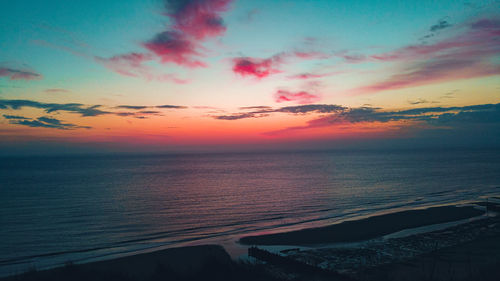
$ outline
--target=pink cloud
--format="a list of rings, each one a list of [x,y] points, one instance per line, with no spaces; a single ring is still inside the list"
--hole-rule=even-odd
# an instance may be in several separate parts
[[[110,58],[106,58],[96,57],[95,60],[101,63],[106,67],[111,70],[122,75],[134,77],[143,76],[149,76],[145,66],[144,67],[143,63],[152,59],[151,55],[147,54],[139,53],[128,53],[130,54],[117,55]]]
[[[241,57],[233,59],[233,69],[232,67],[233,72],[238,74],[242,76],[253,76],[259,78],[263,78],[273,74],[281,72],[280,70],[276,68],[277,60],[272,58],[266,59],[260,59],[245,57]]]
[[[309,104],[313,103],[318,102],[321,98],[317,95],[312,94],[306,91],[293,92],[285,90],[278,90],[275,94],[275,101],[279,103],[284,102],[294,102],[300,104]]]
[[[463,79],[496,75],[500,75],[500,66],[477,62],[464,59],[466,60],[457,60],[449,61],[445,60],[441,61],[431,61],[418,66],[414,69],[410,70],[405,73],[392,75],[389,79],[366,86],[355,89],[354,93],[367,93],[411,87],[429,84],[435,82],[439,82],[452,80]]]
[[[40,74],[33,71],[17,69],[5,67],[0,67],[0,77],[7,77],[11,80],[39,80],[43,78],[44,77]]]
[[[176,32],[166,31],[156,35],[153,39],[145,43],[144,42],[144,47],[151,51],[159,57],[163,63],[172,62],[176,64],[191,67],[202,67],[207,66],[202,62],[193,58],[193,56],[198,56],[199,54],[196,43],[188,39],[182,33]]]
[[[158,58],[161,63],[173,63],[181,66],[193,68],[206,66],[207,65],[198,58],[203,56],[203,41],[209,38],[219,36],[226,32],[226,28],[220,13],[225,12],[228,8],[232,0],[163,0],[164,6],[164,10],[163,14],[171,19],[172,25],[156,35],[151,39],[140,45],[150,52],[146,54],[136,53],[132,53],[115,56],[107,59],[98,57],[94,58],[99,62],[102,63],[108,68],[115,72],[126,76],[143,77],[149,80],[153,79],[173,81],[177,83],[185,83],[185,80],[178,79],[174,76],[170,74],[164,75],[157,75],[153,74],[151,69],[142,64],[146,61]]]
[[[171,0],[166,2],[166,9],[172,12],[167,14],[175,21],[174,29],[182,32],[186,35],[193,37],[198,40],[202,40],[209,37],[214,37],[223,34],[226,30],[223,20],[219,14],[226,11],[232,0]]]
[[[66,89],[58,88],[49,88],[51,89],[47,89],[43,92],[50,93],[69,93],[70,91]]]
[[[233,59],[233,72],[241,75],[242,76],[253,76],[258,78],[262,78],[282,72],[278,67],[278,66],[287,62],[287,60],[296,58],[303,59],[323,59],[328,57],[325,54],[317,52],[300,52],[297,51],[293,52],[282,52],[265,59],[248,57],[238,57]],[[290,78],[305,79],[314,78],[312,73],[310,76],[305,75],[289,77]]]
[[[204,67],[207,65],[195,57],[202,56],[200,51],[202,48],[201,43],[206,39],[222,35],[226,30],[223,20],[219,14],[227,10],[232,0],[165,0],[166,15],[172,19],[174,23],[170,28],[158,34],[153,38],[143,44],[144,47],[159,57],[162,63],[173,63],[187,67]]]
[[[288,78],[293,79],[300,79],[304,80],[309,79],[321,78],[331,75],[329,74],[323,74],[305,73],[299,73],[301,74],[292,75],[288,76]]]
[[[292,54],[295,56],[302,59],[324,59],[330,57],[330,56],[324,53],[312,51],[296,51]]]
[[[360,94],[418,86],[439,82],[496,75],[500,75],[500,65],[492,59],[500,54],[500,45],[498,41],[500,37],[500,20],[494,19],[481,19],[466,25],[467,29],[456,36],[428,45],[417,45],[405,47],[389,53],[371,56],[373,59],[381,61],[399,61],[403,63],[402,70],[386,79],[352,90],[356,94]]]
[[[188,81],[178,78],[172,74],[156,74],[154,70],[148,66],[143,64],[153,59],[152,54],[136,53],[128,53],[130,54],[117,55],[110,58],[95,57],[95,60],[103,65],[112,71],[121,75],[132,77],[138,77],[143,78],[147,80],[170,81],[180,84],[186,83]]]

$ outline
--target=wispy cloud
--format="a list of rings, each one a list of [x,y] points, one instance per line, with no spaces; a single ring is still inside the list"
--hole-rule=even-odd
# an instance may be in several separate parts
[[[7,67],[1,67],[0,65],[0,77],[7,77],[11,80],[39,80],[43,78],[43,76],[42,75],[31,70],[18,69]]]
[[[130,53],[128,54],[117,55],[109,58],[97,57],[99,56],[94,57],[95,61],[102,64],[107,68],[114,72],[124,76],[135,77],[139,77],[148,80],[166,81],[170,81],[175,83],[182,84],[187,83],[187,80],[181,79],[175,75],[171,74],[159,74],[152,68],[144,64],[147,62],[153,60],[153,56],[151,54],[139,53]]]
[[[433,82],[439,82],[453,80],[488,76],[500,74],[500,66],[490,64],[486,62],[477,61],[472,59],[461,59],[457,58],[448,60],[442,58],[435,60],[426,62],[412,66],[400,74],[395,74],[386,80],[356,89],[354,93],[367,93],[404,88],[429,84]]]
[[[34,119],[21,116],[3,115],[5,119],[9,120],[9,124],[21,125],[30,127],[49,128],[64,130],[81,129],[92,129],[88,126],[82,126],[69,123],[65,123],[61,120],[50,117],[45,116]]]
[[[170,109],[184,109],[188,108],[186,106],[172,105],[159,105],[154,107],[157,107],[155,108]]]
[[[319,101],[321,98],[317,95],[304,91],[293,92],[285,90],[278,90],[275,94],[275,101],[279,103],[284,102],[294,102],[300,104],[310,104]]]
[[[151,106],[137,105],[121,105],[114,107],[117,108],[122,109],[139,110],[143,110],[149,108],[169,109],[184,109],[188,107],[184,106],[174,105],[169,105],[168,104],[164,105]]]
[[[333,126],[361,123],[385,123],[395,121],[402,121],[422,123],[433,126],[446,126],[450,128],[467,126],[473,124],[500,124],[500,104],[485,104],[481,105],[476,105],[460,107],[430,107],[396,111],[388,111],[378,108],[369,107],[347,108],[345,107],[332,114],[307,121],[306,125],[290,127],[280,130],[264,133],[268,135],[277,135],[294,131]]]
[[[70,91],[66,89],[58,88],[52,88],[44,90],[44,92],[49,93],[69,93]]]
[[[408,100],[408,103],[412,105],[424,104],[435,103],[440,103],[436,101],[429,101],[425,99],[420,98],[416,100]]]
[[[301,73],[293,75],[288,76],[289,79],[303,79],[301,80],[311,79],[322,78],[331,75],[331,73],[324,74],[312,73],[307,72],[305,73]]]
[[[384,80],[354,89],[353,93],[361,94],[424,85],[431,83],[495,75],[500,75],[500,65],[492,59],[500,54],[500,46],[499,42],[500,34],[500,19],[482,19],[471,22],[466,25],[466,30],[459,35],[431,44],[422,44],[405,47],[392,52],[372,56],[371,58],[378,61],[402,62],[402,68],[399,72]],[[441,27],[446,28],[446,24],[442,22]]]
[[[125,109],[136,110],[140,110],[145,109],[150,107],[148,106],[144,106],[128,105],[119,105],[121,106],[117,106],[114,108]]]
[[[286,107],[274,108],[266,106],[261,106],[243,107],[239,110],[245,110],[245,112],[242,112],[225,115],[220,115],[212,116],[212,118],[220,120],[237,120],[251,118],[260,118],[268,116],[273,113],[303,114],[312,113],[328,113],[337,112],[345,109],[345,107],[337,105],[323,104],[308,104],[310,105],[287,106]],[[249,112],[247,110],[253,110]]]
[[[434,32],[440,31],[440,30],[448,28],[452,26],[447,20],[443,19],[437,23],[433,25],[429,28],[429,31]]]
[[[26,119],[30,119],[29,118],[23,117],[23,116],[9,115],[4,114],[3,116],[5,119],[12,120]]]
[[[106,114],[110,114],[111,112],[106,111],[99,109],[101,105],[86,106],[82,104],[76,103],[68,103],[64,104],[52,103],[45,103],[29,100],[4,100],[0,99],[0,108],[6,109],[8,108],[16,110],[25,107],[37,108],[45,110],[46,113],[50,113],[59,111],[63,111],[80,114],[82,116],[97,116]]]
[[[115,107],[119,109],[140,110],[143,110],[138,112],[119,112],[106,109],[101,105],[85,105],[78,103],[67,103],[63,104],[55,103],[46,103],[29,100],[10,100],[0,99],[0,109],[8,109],[17,110],[26,107],[42,109],[47,113],[59,112],[60,111],[79,114],[83,117],[99,116],[104,115],[129,116],[158,115],[162,112],[154,111],[144,111],[144,109],[150,108],[167,109],[181,109],[186,108],[185,106],[169,105],[147,106],[123,105]]]
[[[236,74],[238,74],[244,77],[248,76],[249,77],[263,78],[274,74],[281,73],[280,66],[286,62],[294,59],[305,60],[324,59],[329,57],[323,53],[314,51],[293,51],[291,52],[281,52],[267,58],[244,57],[237,57],[232,59],[232,71]],[[305,75],[304,77],[298,77],[305,79]],[[312,78],[311,76],[306,78]]]

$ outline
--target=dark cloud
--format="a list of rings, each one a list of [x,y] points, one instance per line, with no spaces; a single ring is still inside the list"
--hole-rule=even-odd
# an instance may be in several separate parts
[[[60,125],[62,124],[60,120],[54,118],[46,117],[39,117],[38,120],[45,123],[56,125]]]
[[[352,124],[364,122],[369,123],[378,122],[385,123],[393,121],[412,121],[420,123],[424,123],[433,126],[447,126],[450,128],[461,128],[472,125],[479,126],[490,124],[500,124],[500,103],[498,104],[488,104],[459,107],[432,107],[420,108],[398,111],[385,111],[379,108],[365,107],[340,109],[335,113],[308,121],[306,125],[290,127],[281,130],[265,133],[272,135],[292,131],[348,124]]]
[[[39,80],[43,78],[44,77],[40,74],[33,71],[27,70],[17,69],[6,67],[0,67],[0,77],[7,77],[11,80]]]
[[[11,109],[16,110],[27,107],[42,109],[47,113],[57,112],[61,111],[80,114],[83,117],[106,115],[114,115],[122,117],[149,114],[158,114],[162,112],[156,111],[126,112],[116,112],[102,109],[102,105],[97,105],[87,106],[82,104],[76,103],[56,104],[58,103],[45,103],[28,100],[4,100],[0,99],[0,109]],[[148,108],[173,109],[182,109],[187,107],[181,106],[170,105],[148,106],[121,105],[115,108],[125,109],[140,110]]]
[[[163,63],[173,63],[184,66],[191,67],[202,67],[206,65],[196,57],[200,56],[200,43],[205,40],[212,37],[220,36],[226,31],[226,27],[220,14],[227,10],[232,0],[164,0],[165,15],[169,17],[173,23],[170,28],[159,33],[150,40],[144,43],[144,47],[151,51],[159,57]]]
[[[241,107],[238,109],[243,110],[254,110],[258,109],[259,110],[268,109],[272,109],[272,107],[268,106],[248,106],[246,107]]]
[[[498,31],[500,28],[500,19],[495,18],[493,19],[490,18],[486,19],[481,19],[474,22],[469,25],[473,29],[486,30],[490,30],[498,36]]]
[[[189,67],[202,67],[207,66],[199,60],[192,58],[200,55],[197,49],[199,48],[196,42],[189,39],[182,33],[175,31],[166,31],[156,35],[156,36],[143,44],[146,48],[154,53],[160,58],[162,63],[167,63],[169,62]]]
[[[88,126],[81,126],[69,123],[65,123],[60,120],[54,118],[48,117],[40,117],[34,120],[29,118],[18,116],[2,115],[7,119],[8,119],[10,124],[21,125],[30,127],[49,128],[64,130],[81,129],[92,129]]]
[[[170,105],[164,105],[152,106],[126,105],[121,105],[114,107],[120,109],[138,110],[142,110],[150,108],[169,109],[183,109],[187,108],[186,106]]]
[[[254,9],[247,11],[241,18],[240,16],[240,21],[243,23],[249,23],[253,21],[256,15],[260,13],[260,10],[258,9]]]
[[[237,120],[249,118],[260,118],[268,116],[273,113],[305,114],[308,113],[328,113],[337,112],[346,108],[338,105],[320,104],[309,104],[311,105],[288,106],[275,109],[267,106],[263,106],[243,107],[239,110],[257,109],[250,112],[235,113],[227,115],[211,116],[215,119],[222,120]]]
[[[136,110],[140,110],[145,109],[150,107],[148,106],[142,106],[126,105],[119,105],[121,106],[117,106],[114,108],[127,109]]]
[[[236,120],[252,118],[259,118],[264,117],[269,115],[265,113],[248,112],[250,113],[240,113],[228,115],[213,116],[214,119],[223,120]]]
[[[0,100],[0,108],[6,109],[8,108],[16,110],[25,107],[37,108],[45,110],[46,113],[50,113],[60,111],[64,111],[68,112],[81,114],[81,116],[97,116],[107,114],[111,114],[111,112],[100,110],[101,105],[87,106],[87,107],[82,104],[76,103],[59,104],[55,103],[45,103],[28,100]]]
[[[141,111],[137,112],[140,114],[153,115],[159,115],[162,113],[159,111],[154,111],[148,110],[150,111]]]
[[[173,28],[180,31],[189,36],[199,40],[205,39],[207,37],[212,37],[222,35],[226,30],[226,28],[223,20],[219,14],[227,10],[232,0],[166,0],[165,5],[168,15],[174,22]]]
[[[186,106],[170,105],[158,105],[160,106],[155,106],[156,108],[167,109],[184,109],[188,108]]]
[[[3,117],[6,119],[12,120],[21,119],[31,119],[26,117],[21,116],[7,115],[4,114]]]
[[[430,27],[429,31],[434,32],[439,31],[443,29],[445,29],[452,26],[452,25],[445,20],[440,20],[437,24],[433,25]]]
[[[280,112],[296,114],[303,114],[312,112],[317,113],[328,113],[337,112],[345,109],[347,108],[339,105],[327,104],[311,104],[309,105],[289,106],[280,108],[275,110],[275,112]]]

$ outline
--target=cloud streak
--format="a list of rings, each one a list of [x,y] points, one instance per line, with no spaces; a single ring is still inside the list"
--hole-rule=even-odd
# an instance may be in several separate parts
[[[109,58],[97,57],[99,56],[94,57],[95,61],[103,65],[110,70],[116,73],[124,76],[133,77],[137,77],[142,78],[149,81],[153,80],[162,81],[170,81],[178,84],[182,84],[187,83],[187,80],[181,79],[176,76],[172,74],[156,74],[156,71],[152,68],[144,64],[147,62],[153,60],[153,56],[151,54],[137,53],[130,53],[128,54],[117,55]]]
[[[284,102],[294,102],[300,104],[310,104],[319,101],[321,98],[317,95],[310,93],[307,91],[303,91],[293,92],[285,90],[279,90],[274,94],[275,101],[279,103]]]
[[[43,78],[44,77],[40,74],[33,71],[18,69],[6,67],[0,67],[0,77],[6,77],[10,79],[11,80],[27,80],[25,81],[34,80],[39,80]]]
[[[145,106],[123,105],[115,107],[119,109],[142,110],[137,112],[117,112],[104,109],[102,105],[85,105],[78,103],[66,103],[62,104],[56,103],[46,103],[29,100],[10,100],[0,99],[0,109],[5,109],[18,110],[27,107],[41,109],[48,113],[52,113],[61,111],[66,112],[80,114],[81,117],[86,117],[106,115],[127,116],[159,115],[162,112],[156,111],[145,111],[144,109],[150,108],[167,109],[182,109],[187,107],[182,106],[172,105]]]
[[[363,94],[418,86],[440,82],[496,75],[500,75],[500,65],[493,59],[500,54],[500,19],[482,19],[471,22],[466,25],[466,31],[456,36],[429,45],[424,44],[405,47],[392,52],[372,56],[372,60],[384,62],[403,62],[402,70],[384,80],[373,83],[353,90],[353,94]],[[448,27],[447,23],[442,22],[434,27],[435,30],[440,30]]]
[[[448,20],[440,20],[439,22],[431,26],[429,29],[430,32],[435,32],[451,27],[451,24],[446,21]]]
[[[88,126],[81,126],[69,123],[65,123],[61,120],[49,117],[44,116],[34,119],[21,116],[3,115],[3,117],[9,121],[9,124],[28,126],[28,127],[49,128],[62,130],[85,129],[92,129]]]
[[[459,107],[428,107],[397,111],[385,111],[379,108],[368,107],[348,108],[345,107],[332,114],[307,121],[306,125],[290,127],[280,130],[264,133],[268,135],[277,135],[294,131],[304,130],[325,127],[353,124],[362,123],[383,123],[399,121],[423,123],[431,126],[440,127],[445,126],[449,128],[457,128],[471,125],[494,124],[500,124],[500,103],[498,104],[488,104]]]
[[[283,113],[294,114],[323,113],[328,113],[337,112],[345,109],[345,107],[337,105],[321,104],[311,104],[307,105],[289,106],[277,108],[273,108],[266,106],[261,106],[243,107],[239,109],[244,110],[253,110],[248,112],[232,113],[234,114],[224,115],[212,116],[212,118],[220,120],[237,120],[251,118],[260,118],[268,116],[273,113]]]
[[[232,71],[237,74],[243,77],[247,77],[264,78],[276,74],[281,73],[280,65],[292,59],[311,60],[328,58],[328,56],[319,52],[303,52],[295,51],[293,52],[282,52],[274,55],[268,58],[259,58],[243,56],[244,57],[236,57],[232,59]],[[301,77],[297,77],[295,78],[304,79],[313,78],[311,73],[309,77],[305,74]],[[315,78],[320,78],[319,76]]]

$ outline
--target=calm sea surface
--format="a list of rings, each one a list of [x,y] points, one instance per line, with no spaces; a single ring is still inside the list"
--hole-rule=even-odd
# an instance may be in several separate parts
[[[396,210],[472,200],[500,194],[500,151],[459,151],[421,151],[371,152],[362,151],[241,154],[188,154],[184,155],[100,156],[12,158],[0,158],[0,275],[12,274],[34,267],[41,268],[71,261],[79,262],[148,250],[189,244],[218,243],[223,245],[231,252],[239,252],[235,240],[244,235],[323,225],[350,218]]]

